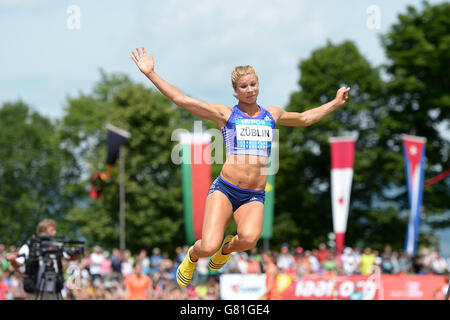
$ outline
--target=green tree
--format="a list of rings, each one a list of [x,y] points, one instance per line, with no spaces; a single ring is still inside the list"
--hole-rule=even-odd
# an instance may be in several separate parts
[[[326,235],[332,228],[329,182],[330,159],[328,137],[338,135],[357,134],[354,175],[347,233],[347,243],[352,244],[368,245],[380,249],[388,242],[397,249],[403,248],[404,238],[409,209],[401,138],[401,134],[413,134],[427,137],[426,155],[427,161],[425,177],[430,178],[448,168],[450,146],[448,137],[449,99],[449,64],[450,24],[448,20],[450,5],[446,3],[432,6],[426,1],[422,11],[409,6],[406,14],[399,15],[399,20],[381,39],[389,60],[388,65],[372,68],[351,42],[345,42],[339,45],[328,44],[324,47],[314,51],[310,58],[300,63],[300,91],[293,93],[286,109],[290,111],[303,111],[306,106],[313,106],[333,98],[337,87],[342,83],[352,86],[349,103],[315,125],[305,128],[281,128],[280,169],[277,178],[277,198],[274,232],[276,245],[290,238],[294,245],[317,246],[318,242],[326,241]],[[448,209],[450,201],[449,179],[424,188],[425,215],[439,215]],[[447,227],[449,222],[441,219],[434,227]],[[383,82],[379,75],[383,70],[389,79]],[[421,241],[428,239],[430,235],[422,234]]]
[[[399,217],[397,208],[393,204],[385,203],[386,197],[383,188],[390,185],[390,175],[397,174],[402,155],[380,143],[380,125],[386,121],[387,110],[385,105],[384,88],[378,69],[371,66],[352,42],[346,41],[338,45],[330,43],[314,51],[309,59],[303,61],[299,64],[301,75],[299,82],[301,90],[292,94],[286,110],[300,112],[330,100],[334,98],[338,88],[343,84],[351,86],[350,99],[346,104],[319,122],[309,127],[280,127],[280,168],[276,178],[277,190],[275,209],[274,232],[273,244],[278,245],[289,238],[293,245],[302,245],[306,247],[316,247],[321,242],[327,241],[327,234],[333,230],[332,221],[330,187],[330,151],[329,140],[330,136],[357,135],[354,174],[346,242],[353,245],[370,241],[371,246],[380,247],[386,242],[398,247],[402,244],[397,233],[378,232],[382,230],[404,230],[405,220]]]
[[[391,121],[381,128],[385,132],[384,141],[389,145],[395,146],[399,149],[401,145],[400,134],[411,134],[427,137],[426,150],[426,166],[425,179],[431,178],[449,168],[450,141],[449,137],[450,123],[450,85],[449,81],[450,67],[450,4],[446,3],[431,5],[424,0],[423,8],[419,9],[409,6],[406,13],[398,15],[398,20],[381,39],[389,61],[385,67],[386,72],[389,77],[387,84],[388,104],[388,112],[387,116]],[[429,215],[441,214],[450,207],[450,179],[432,185],[424,187],[424,214]],[[403,201],[403,207],[407,208],[407,196],[402,192],[397,199]],[[446,220],[434,225],[438,227],[450,227],[450,222]],[[402,177],[394,181],[397,186],[404,184],[406,180]]]
[[[32,110],[22,100],[12,103],[4,103],[0,110],[0,184],[0,210],[2,219],[0,219],[0,242],[17,245],[24,242],[35,233],[35,229],[40,220],[47,218],[51,218],[57,221],[59,233],[69,235],[75,230],[63,221],[66,214],[73,204],[73,199],[77,197],[77,188],[73,187],[78,179],[78,169],[70,165],[73,161],[71,155],[60,148],[60,138],[58,134],[57,125],[47,118]]]
[[[177,141],[172,141],[172,134],[175,129],[182,128],[192,130],[192,117],[183,110],[172,105],[169,100],[159,93],[131,81],[127,76],[119,74],[108,75],[102,72],[102,77],[91,94],[82,94],[78,97],[68,99],[68,103],[63,121],[64,140],[78,155],[78,163],[83,164],[84,174],[81,182],[85,187],[85,199],[70,212],[69,220],[79,226],[83,235],[87,238],[89,245],[97,243],[110,248],[119,246],[119,164],[116,165],[112,179],[105,185],[101,198],[97,200],[88,199],[89,179],[91,173],[106,170],[106,123],[110,123],[131,132],[131,137],[125,146],[126,196],[126,245],[133,253],[142,248],[159,247],[172,253],[176,246],[185,244],[180,167],[171,161],[171,152]]]

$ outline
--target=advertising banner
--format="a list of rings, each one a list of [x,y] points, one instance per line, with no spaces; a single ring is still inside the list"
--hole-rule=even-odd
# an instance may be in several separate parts
[[[381,274],[374,274],[370,276],[356,275],[349,276],[343,275],[333,276],[329,274],[315,274],[305,275],[301,280],[285,274],[280,274],[277,279],[277,286],[281,294],[282,300],[443,300],[448,286],[444,275],[411,275],[401,274],[397,275]],[[265,275],[226,274],[221,276],[220,281],[221,299],[228,300],[258,300],[265,291]]]
[[[351,276],[347,276],[341,275],[334,277],[315,275],[307,275],[301,280],[295,280],[282,294],[283,300],[433,300],[442,299],[442,287],[449,284],[445,282],[445,277],[440,275],[393,275],[383,274],[378,276],[374,274],[370,276],[355,275]]]
[[[265,274],[225,274],[220,276],[220,296],[222,300],[258,300],[262,297],[265,292]]]

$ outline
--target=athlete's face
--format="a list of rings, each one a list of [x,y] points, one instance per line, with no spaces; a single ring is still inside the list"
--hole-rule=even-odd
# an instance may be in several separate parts
[[[258,81],[257,77],[253,74],[248,74],[250,75],[245,75],[240,77],[236,83],[235,92],[240,102],[241,101],[249,104],[256,103],[257,97],[259,92]]]

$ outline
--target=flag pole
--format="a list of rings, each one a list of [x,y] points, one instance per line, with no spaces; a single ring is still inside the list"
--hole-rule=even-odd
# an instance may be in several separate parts
[[[120,250],[123,252],[126,248],[125,217],[125,152],[123,146],[119,150],[120,156],[119,154],[120,160],[120,175],[119,179],[120,189],[120,199],[119,209],[120,231]]]

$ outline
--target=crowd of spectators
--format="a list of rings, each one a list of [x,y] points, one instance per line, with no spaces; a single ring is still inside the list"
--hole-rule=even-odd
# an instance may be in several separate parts
[[[264,272],[261,258],[262,250],[255,248],[246,252],[232,253],[230,261],[219,272],[211,272],[208,267],[208,257],[199,259],[193,279],[188,287],[181,287],[177,285],[175,276],[177,268],[187,254],[188,246],[178,247],[171,259],[168,253],[154,247],[149,253],[144,249],[134,255],[128,250],[122,252],[116,248],[110,251],[96,245],[92,250],[86,250],[84,255],[77,261],[63,261],[65,282],[63,290],[63,297],[68,300],[117,300],[139,298],[133,294],[133,283],[138,283],[148,289],[142,299],[166,300],[201,299],[220,299],[219,277],[224,273],[259,274]],[[450,261],[443,258],[438,250],[423,249],[418,256],[412,258],[403,252],[393,251],[390,245],[386,245],[382,252],[370,248],[346,247],[342,254],[337,254],[323,243],[313,250],[305,250],[301,247],[290,248],[288,244],[283,244],[280,250],[274,253],[279,271],[298,279],[308,274],[322,274],[330,272],[340,275],[371,275],[376,269],[385,274],[434,274],[443,275],[450,272]],[[4,245],[0,244],[0,300],[15,300],[24,299],[26,294],[23,288],[23,270],[16,271],[6,259],[7,253],[14,252],[18,249],[12,245],[7,251]]]

